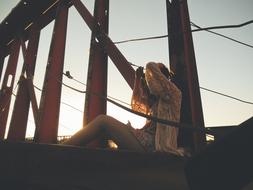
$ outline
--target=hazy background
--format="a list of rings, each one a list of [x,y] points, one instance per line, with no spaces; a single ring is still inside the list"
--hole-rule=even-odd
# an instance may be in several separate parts
[[[199,81],[201,87],[207,88],[248,101],[253,102],[253,87],[252,83],[253,79],[253,49],[212,34],[204,31],[193,33],[193,37],[198,71]],[[163,35],[167,34],[166,7],[166,0],[111,0],[109,13],[110,19],[109,24],[109,35],[113,41],[117,41],[135,38]],[[239,24],[253,19],[253,0],[188,0],[189,11],[191,21],[202,27],[235,24]],[[64,70],[69,71],[74,78],[86,84],[86,77],[89,53],[89,45],[91,32],[73,6],[69,12],[68,28]],[[253,105],[243,103],[215,94],[201,90],[201,94],[205,123],[206,126],[236,125],[253,116]],[[162,62],[169,66],[168,39],[161,39],[121,44],[117,45],[118,47],[129,61],[137,65],[143,66],[150,61]],[[63,87],[59,129],[59,135],[70,134],[81,128],[85,95],[77,93]],[[52,21],[41,33],[40,42],[35,74],[34,83],[37,87],[42,88],[44,78],[45,68],[47,62],[50,42],[54,23]],[[129,103],[131,98],[131,90],[111,61],[109,61],[108,90],[108,95],[123,101]],[[253,45],[253,24],[241,28],[216,30],[218,32],[246,43]],[[135,127],[141,127],[144,120],[108,103],[108,114],[113,116],[126,123],[129,119]],[[19,1],[17,0],[0,0],[0,20],[6,17],[11,10]],[[64,78],[64,83],[85,91],[85,86],[69,79]],[[27,136],[33,136],[34,124],[32,112],[29,117],[29,127],[27,131]],[[20,54],[19,64],[17,70],[15,86],[19,78],[23,62],[22,54]],[[82,0],[92,14],[93,8],[94,0]],[[36,94],[39,101],[41,92],[36,90]],[[15,99],[13,95],[11,110]],[[4,70],[7,62],[6,58],[4,68]]]

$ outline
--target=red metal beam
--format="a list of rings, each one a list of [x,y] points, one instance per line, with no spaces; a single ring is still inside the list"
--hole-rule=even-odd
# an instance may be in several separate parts
[[[25,73],[26,73],[26,78],[27,86],[29,94],[30,99],[31,101],[33,113],[35,122],[36,128],[38,127],[38,106],[34,89],[33,81],[33,77],[35,68],[35,64],[33,65],[24,65],[22,72]],[[21,44],[22,48],[24,57],[26,57],[26,46],[23,40]],[[36,58],[35,56],[34,58]],[[38,39],[39,41],[39,38]]]
[[[13,141],[21,141],[25,140],[29,110],[31,96],[29,96],[28,84],[28,80],[32,80],[31,77],[33,77],[37,55],[38,46],[39,42],[40,32],[35,29],[33,29],[29,40],[27,50],[25,51],[24,47],[23,49],[25,56],[24,55],[24,60],[23,71],[19,81],[19,85],[17,93],[11,120],[7,139]],[[28,71],[25,78],[25,71],[29,70],[31,73],[29,77]],[[36,114],[35,116],[34,114],[35,122],[37,119]],[[24,45],[25,46],[24,42],[23,43],[23,47]]]
[[[129,86],[133,89],[134,83],[135,72],[127,60],[112,41],[101,28],[99,24],[96,22],[94,18],[80,0],[73,0],[72,2],[75,7],[84,20],[88,26],[92,31],[98,31],[96,37],[96,39],[104,50],[105,50],[108,55],[120,72],[127,82]]]
[[[106,99],[102,97],[107,97],[107,81],[108,59],[107,55],[96,41],[96,37],[99,31],[92,30],[92,33],[90,47],[90,52],[88,72],[87,81],[85,105],[83,121],[83,126],[84,126],[91,121],[96,117],[101,114],[106,114]],[[109,0],[95,0],[94,16],[96,23],[100,23],[101,30],[108,34],[108,29],[109,7]],[[95,95],[97,94],[102,96]]]
[[[169,45],[170,63],[171,69],[175,74],[176,82],[182,92],[181,122],[192,124],[193,126],[200,127],[204,127],[204,123],[199,86],[197,69],[193,44],[191,32],[189,15],[186,0],[181,1],[175,0],[171,3],[167,0],[168,31],[169,33]],[[196,150],[205,144],[205,135],[183,131],[180,130],[179,135],[179,144],[186,147],[190,147]]]
[[[62,77],[64,61],[65,46],[66,40],[67,26],[68,12],[68,8],[63,2],[59,5],[55,21],[54,29],[51,43],[46,74],[43,87],[43,91],[41,96],[39,112],[39,125],[36,130],[35,139],[37,142],[46,143],[56,143],[57,141],[58,125],[59,121],[60,101],[61,97]]]
[[[92,33],[90,47],[90,53],[89,62],[86,91],[85,104],[83,119],[83,128],[91,121],[101,114],[106,114],[107,102],[103,97],[107,97],[107,81],[108,63],[108,59],[107,55],[100,46],[96,40],[96,36],[99,35],[99,31],[93,30]],[[109,0],[96,0],[94,10],[94,16],[96,23],[100,23],[101,30],[108,34],[109,8]],[[94,147],[103,146],[104,142],[103,139],[98,139],[89,144],[89,147]]]
[[[0,24],[0,47],[2,48],[6,47],[11,40],[16,38],[21,32],[24,34],[28,32],[30,30],[26,27],[28,26],[32,23],[38,20],[38,18],[47,14],[49,12],[45,13],[44,13],[50,6],[56,2],[58,1],[56,0],[45,0],[41,1],[27,0],[20,0],[18,4],[14,7],[8,15]],[[54,9],[54,13],[55,11],[54,7],[51,8]]]
[[[20,46],[20,42],[19,40],[15,40],[11,49],[11,53],[9,58],[7,67],[5,73],[2,85],[0,99],[0,139],[3,139],[5,134],[6,127],[9,111],[9,110],[11,99],[14,83],[15,76],[19,53]]]
[[[0,81],[1,83],[2,73],[3,68],[5,57],[3,51],[2,52],[0,48]]]
[[[27,75],[27,84],[29,95],[31,102],[33,112],[36,128],[38,127],[38,122],[39,116],[38,118],[39,112],[38,105],[35,93],[33,82],[32,80],[33,76],[31,73],[30,69],[28,67],[26,71]]]
[[[184,50],[185,54],[184,58],[187,69],[186,69],[189,89],[189,93],[191,112],[192,121],[192,125],[195,127],[205,127],[203,113],[200,93],[197,68],[194,49],[192,35],[191,31],[189,14],[187,2],[187,0],[184,0],[180,8],[181,17],[183,34],[184,44]],[[206,139],[205,134],[201,133],[193,133],[193,139],[196,151],[202,148],[206,143]]]

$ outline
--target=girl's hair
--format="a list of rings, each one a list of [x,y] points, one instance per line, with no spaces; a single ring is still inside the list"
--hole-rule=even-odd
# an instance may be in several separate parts
[[[166,78],[171,79],[172,79],[174,75],[173,72],[170,72],[167,67],[163,64],[162,63],[158,63],[158,66],[160,70],[166,77]]]

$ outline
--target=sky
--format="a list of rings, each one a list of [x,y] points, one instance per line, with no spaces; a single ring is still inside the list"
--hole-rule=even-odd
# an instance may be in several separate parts
[[[247,47],[207,32],[202,31],[193,33],[193,39],[200,86],[248,101],[253,103],[253,86],[251,81],[253,81],[253,48]],[[167,34],[166,5],[166,0],[110,0],[109,20],[109,36],[114,42],[128,39],[163,35]],[[207,0],[188,0],[188,6],[191,21],[202,27],[236,24],[240,24],[253,19],[253,0],[215,0],[211,1]],[[69,11],[67,38],[64,71],[69,71],[74,78],[84,83],[86,83],[88,65],[89,47],[91,32],[73,6]],[[213,126],[236,125],[253,116],[253,105],[247,104],[200,89],[204,116],[205,126]],[[129,61],[137,65],[144,66],[148,61],[162,62],[169,67],[168,39],[161,39],[121,44],[117,46],[127,59]],[[62,93],[59,129],[59,135],[65,135],[72,134],[82,127],[82,120],[85,95],[75,92],[63,87]],[[38,55],[35,72],[34,83],[37,87],[42,88],[53,27],[53,22],[42,30],[40,40]],[[108,78],[108,95],[125,102],[129,103],[131,99],[131,89],[109,59]],[[240,28],[215,30],[218,32],[246,43],[253,45],[253,24]],[[138,117],[108,103],[108,107],[107,114],[113,116],[126,124],[129,120],[135,128],[140,128],[144,123],[145,119]],[[17,0],[0,0],[0,20],[6,17],[10,11],[19,1]],[[81,90],[85,90],[85,86],[70,79],[64,78],[63,82]],[[30,110],[29,123],[27,132],[27,136],[33,136],[34,128],[34,123],[32,114]],[[22,67],[23,59],[20,55],[15,82],[17,83]],[[81,0],[93,14],[93,8],[94,0]],[[41,92],[36,90],[36,96],[39,102]],[[11,107],[12,110],[15,97],[13,97]],[[4,70],[6,66],[7,59],[5,59]]]

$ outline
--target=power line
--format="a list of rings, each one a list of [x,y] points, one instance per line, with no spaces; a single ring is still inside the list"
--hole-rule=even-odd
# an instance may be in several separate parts
[[[148,40],[159,39],[168,37],[168,35],[162,35],[160,36],[154,36],[150,37],[136,38],[127,40],[117,41],[113,43],[115,44],[119,44],[131,42],[142,41]]]
[[[186,124],[184,124],[168,120],[162,119],[149,115],[139,112],[135,111],[130,108],[126,107],[111,99],[100,94],[92,92],[89,92],[93,95],[95,95],[107,100],[109,102],[129,112],[145,118],[148,119],[153,120],[153,121],[162,123],[170,126],[177,127],[183,129],[189,130],[206,133],[212,134],[212,133],[209,129],[197,127],[192,127],[192,125]],[[58,81],[59,82],[66,87],[79,93],[87,93],[87,91],[77,89],[73,87],[62,82]]]
[[[61,101],[61,103],[77,111],[81,113],[83,113],[83,111],[65,102]]]
[[[89,92],[92,94],[100,97],[105,99],[109,102],[129,112],[134,114],[156,122],[159,122],[170,126],[177,127],[181,129],[190,130],[193,132],[200,132],[212,135],[214,135],[212,131],[211,131],[207,128],[202,128],[197,126],[193,127],[193,126],[188,124],[175,122],[173,121],[161,119],[156,117],[138,112],[131,109],[122,105],[107,97],[105,97],[100,94],[95,93],[93,92]],[[210,92],[218,94],[235,100],[252,105],[253,103],[251,102],[245,101],[238,98],[237,98],[212,90],[202,87],[200,87],[200,89],[209,91]],[[83,91],[62,83],[62,85],[63,85],[75,91],[83,93],[88,93],[85,91]]]
[[[192,22],[191,21],[192,26],[196,27],[197,28],[202,29],[198,31],[204,31],[217,35],[232,41],[248,47],[253,48],[253,45],[248,44],[235,39],[219,33],[211,31],[207,29],[202,28],[194,23]]]
[[[248,47],[253,48],[253,45],[248,44],[232,38],[222,34],[215,32],[209,30],[221,29],[236,28],[237,28],[245,26],[253,23],[253,20],[251,20],[244,23],[236,25],[232,25],[216,26],[203,28],[197,25],[192,22],[191,21],[192,26],[193,26],[199,29],[195,29],[191,31],[193,32],[195,32],[204,31],[209,32],[213,34],[217,35],[232,41]],[[169,35],[158,35],[160,36],[154,36],[148,37],[136,38],[127,40],[117,41],[113,43],[115,44],[121,44],[131,42],[135,42],[149,40],[165,38],[169,37]]]
[[[214,90],[199,86],[200,89],[211,92],[212,93],[213,93],[229,98],[243,103],[253,105],[253,102],[243,100],[239,98],[229,95],[219,92]],[[70,86],[63,83],[63,85],[64,85],[69,88],[73,90],[77,91],[81,93],[86,93],[86,91],[81,91]],[[127,105],[131,105],[127,103],[112,97],[108,96],[108,97],[117,101],[123,103]],[[75,81],[81,82],[79,81],[75,79]],[[81,83],[84,85],[87,85],[83,83]],[[136,65],[136,66],[140,67],[137,65]],[[73,76],[72,79],[74,79]]]
[[[68,78],[73,80],[77,82],[78,83],[82,84],[82,85],[86,86],[87,85],[79,80],[76,80],[70,73],[70,71],[66,71],[66,73],[63,72],[62,74]]]
[[[86,84],[76,79],[71,75],[70,76],[70,72],[68,71],[65,72],[67,73],[63,73],[64,75],[70,79],[75,81],[85,86],[87,86]],[[119,99],[113,97],[109,95],[106,96],[114,100],[122,103],[129,106],[131,105]],[[63,83],[63,85],[73,90],[72,87]],[[139,66],[129,62],[130,64],[131,65],[136,67],[140,67]],[[81,93],[86,93],[86,91],[78,91]],[[75,90],[77,90],[76,88]]]
[[[109,98],[93,92],[89,92],[93,95],[95,95],[105,99],[109,102],[129,112],[134,114],[156,122],[162,123],[167,125],[170,127],[176,127],[182,129],[189,130],[197,132],[201,132],[210,134],[214,134],[209,129],[205,128],[197,127],[198,126],[193,127],[192,125],[183,123],[180,123],[172,121],[159,118],[149,115],[139,112],[135,111],[130,108],[124,106],[113,100]],[[70,86],[63,83],[61,84],[79,93],[88,93],[85,91],[83,91]]]
[[[248,104],[253,105],[253,102],[246,101],[232,96],[221,93],[213,90],[207,89],[209,88],[200,87],[200,89],[204,90],[217,94],[228,98],[233,99],[237,101],[241,101],[240,102]]]
[[[191,31],[194,32],[206,30],[212,30],[221,29],[236,28],[242,27],[253,23],[253,20],[251,20],[240,24],[234,25],[229,25],[213,26],[211,27],[199,28]]]
[[[79,112],[83,113],[83,111],[67,103],[63,101],[61,101],[61,103]],[[33,85],[37,90],[42,91],[42,89],[41,89],[35,85]]]
[[[153,116],[144,114],[133,110],[120,104],[109,98],[93,92],[90,93],[105,99],[109,102],[129,112],[145,118],[148,119],[165,124],[170,126],[177,127],[183,129],[194,131],[202,132],[205,133],[212,134],[212,133],[209,129],[197,127],[192,127],[192,125],[179,123],[177,122],[161,119]],[[245,101],[242,100],[225,94],[202,87],[200,87],[201,89],[209,91],[213,93],[214,93],[231,98],[236,100],[239,101],[250,104],[253,104],[253,103]],[[80,93],[86,93],[86,91],[80,90],[77,89],[60,81],[57,82],[59,82],[63,85],[71,89]],[[64,104],[73,108],[81,112],[83,112],[82,111],[69,104],[65,103]],[[36,87],[37,89],[41,90],[40,88]],[[66,128],[63,124],[62,126],[65,128]],[[72,78],[73,80],[73,77]]]
[[[73,132],[73,129],[72,131],[70,127],[65,125],[61,123],[59,123],[59,126],[61,126],[71,132]],[[33,123],[31,124],[35,125],[35,122],[33,120],[29,119],[28,118],[28,122]],[[36,129],[36,126],[35,127]]]
[[[59,82],[66,87],[71,89],[80,93],[86,93],[86,91],[79,90],[59,81],[57,82]],[[61,101],[61,103],[81,113],[83,113],[83,111],[65,102]],[[129,106],[131,105],[123,101],[113,97],[109,96],[108,97],[114,100]],[[69,79],[72,79],[77,82],[84,85],[85,87],[86,85],[87,84],[80,82],[82,81],[77,80],[72,77],[72,78]],[[42,91],[42,89],[41,89],[35,85],[34,86],[37,90]],[[69,78],[66,74],[65,73],[63,74]]]

